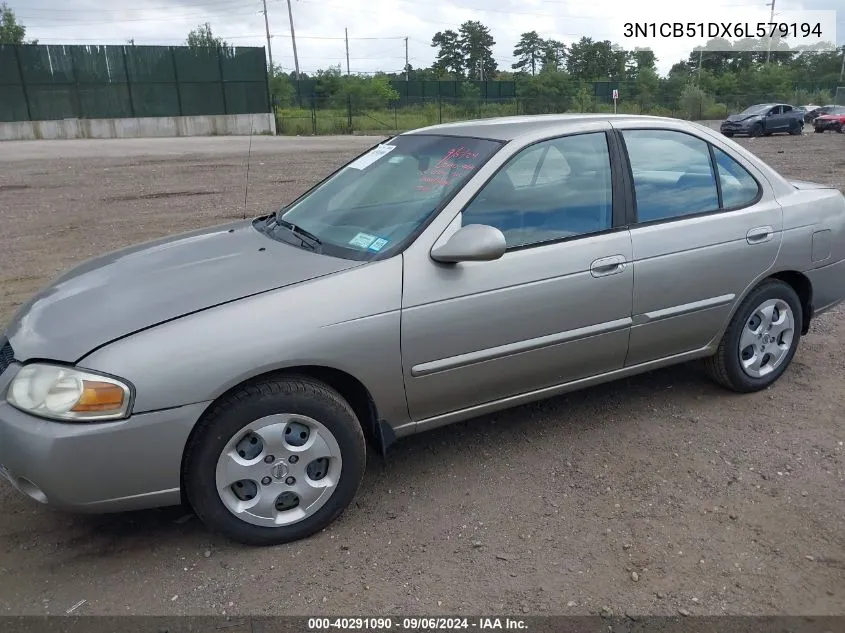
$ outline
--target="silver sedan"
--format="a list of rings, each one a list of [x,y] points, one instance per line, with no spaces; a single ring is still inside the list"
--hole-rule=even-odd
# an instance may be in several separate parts
[[[187,503],[210,528],[244,544],[271,545],[306,537],[331,523],[352,501],[364,474],[367,445],[383,454],[397,438],[501,409],[693,359],[700,359],[713,379],[728,389],[746,393],[766,388],[783,375],[812,319],[845,299],[845,197],[833,187],[787,180],[742,147],[703,126],[673,119],[631,116],[559,115],[494,119],[435,126],[401,134],[366,151],[289,205],[262,217],[161,239],[101,256],[66,273],[21,308],[0,340],[0,471],[18,490],[38,502],[80,512],[106,512]]]

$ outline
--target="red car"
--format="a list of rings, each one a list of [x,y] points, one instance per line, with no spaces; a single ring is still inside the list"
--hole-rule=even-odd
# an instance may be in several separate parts
[[[827,130],[832,130],[841,133],[845,130],[845,106],[837,106],[828,113],[815,118],[813,122],[815,133],[821,133]]]

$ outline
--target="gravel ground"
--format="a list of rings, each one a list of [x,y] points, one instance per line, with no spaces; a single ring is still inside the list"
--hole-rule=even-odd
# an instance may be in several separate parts
[[[433,431],[398,442],[387,463],[372,459],[358,500],[332,527],[310,539],[270,549],[249,549],[212,536],[180,508],[107,516],[73,516],[46,509],[0,484],[0,614],[60,614],[84,599],[75,614],[416,614],[549,613],[714,614],[845,614],[845,423],[841,415],[845,401],[845,327],[840,310],[817,319],[785,376],[769,391],[739,397],[711,385],[694,366],[680,366]],[[315,139],[253,138],[249,196],[244,209],[244,178],[248,139],[175,139],[130,141],[2,143],[0,147],[0,323],[51,277],[83,259],[135,242],[277,208],[377,138],[344,137]],[[740,141],[790,177],[834,183],[845,190],[845,136],[808,134]]]

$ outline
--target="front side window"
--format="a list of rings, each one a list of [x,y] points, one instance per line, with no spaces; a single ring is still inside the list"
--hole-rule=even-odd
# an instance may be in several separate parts
[[[401,135],[375,147],[358,158],[272,218],[265,229],[272,237],[318,250],[323,253],[352,259],[365,260],[399,248],[420,229],[431,216],[502,146],[501,142],[462,137],[421,135]]]
[[[633,176],[638,222],[645,222],[675,218],[719,209],[718,193],[707,142],[688,134],[667,130],[627,130],[622,132]]]
[[[612,228],[612,193],[610,160],[606,135],[602,132],[569,136],[537,143],[517,153],[482,189],[462,213],[462,225],[485,224],[499,228],[505,236],[508,248],[526,246],[606,230]]]

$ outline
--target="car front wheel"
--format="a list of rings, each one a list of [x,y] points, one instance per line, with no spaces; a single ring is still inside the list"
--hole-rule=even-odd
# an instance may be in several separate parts
[[[788,367],[796,351],[802,329],[802,310],[799,298],[791,286],[779,280],[769,280],[757,287],[742,303],[732,319],[720,342],[716,354],[705,359],[705,368],[710,377],[722,386],[737,392],[751,392],[763,389],[774,383]]]
[[[354,498],[364,474],[366,459],[366,444],[360,424],[349,404],[333,389],[312,379],[284,377],[264,381],[240,388],[215,405],[193,432],[185,452],[183,479],[187,499],[197,516],[211,529],[234,541],[249,545],[275,545],[307,537],[324,528],[338,517]]]
[[[761,137],[764,132],[762,124],[758,122],[752,125],[750,129],[750,137]]]

